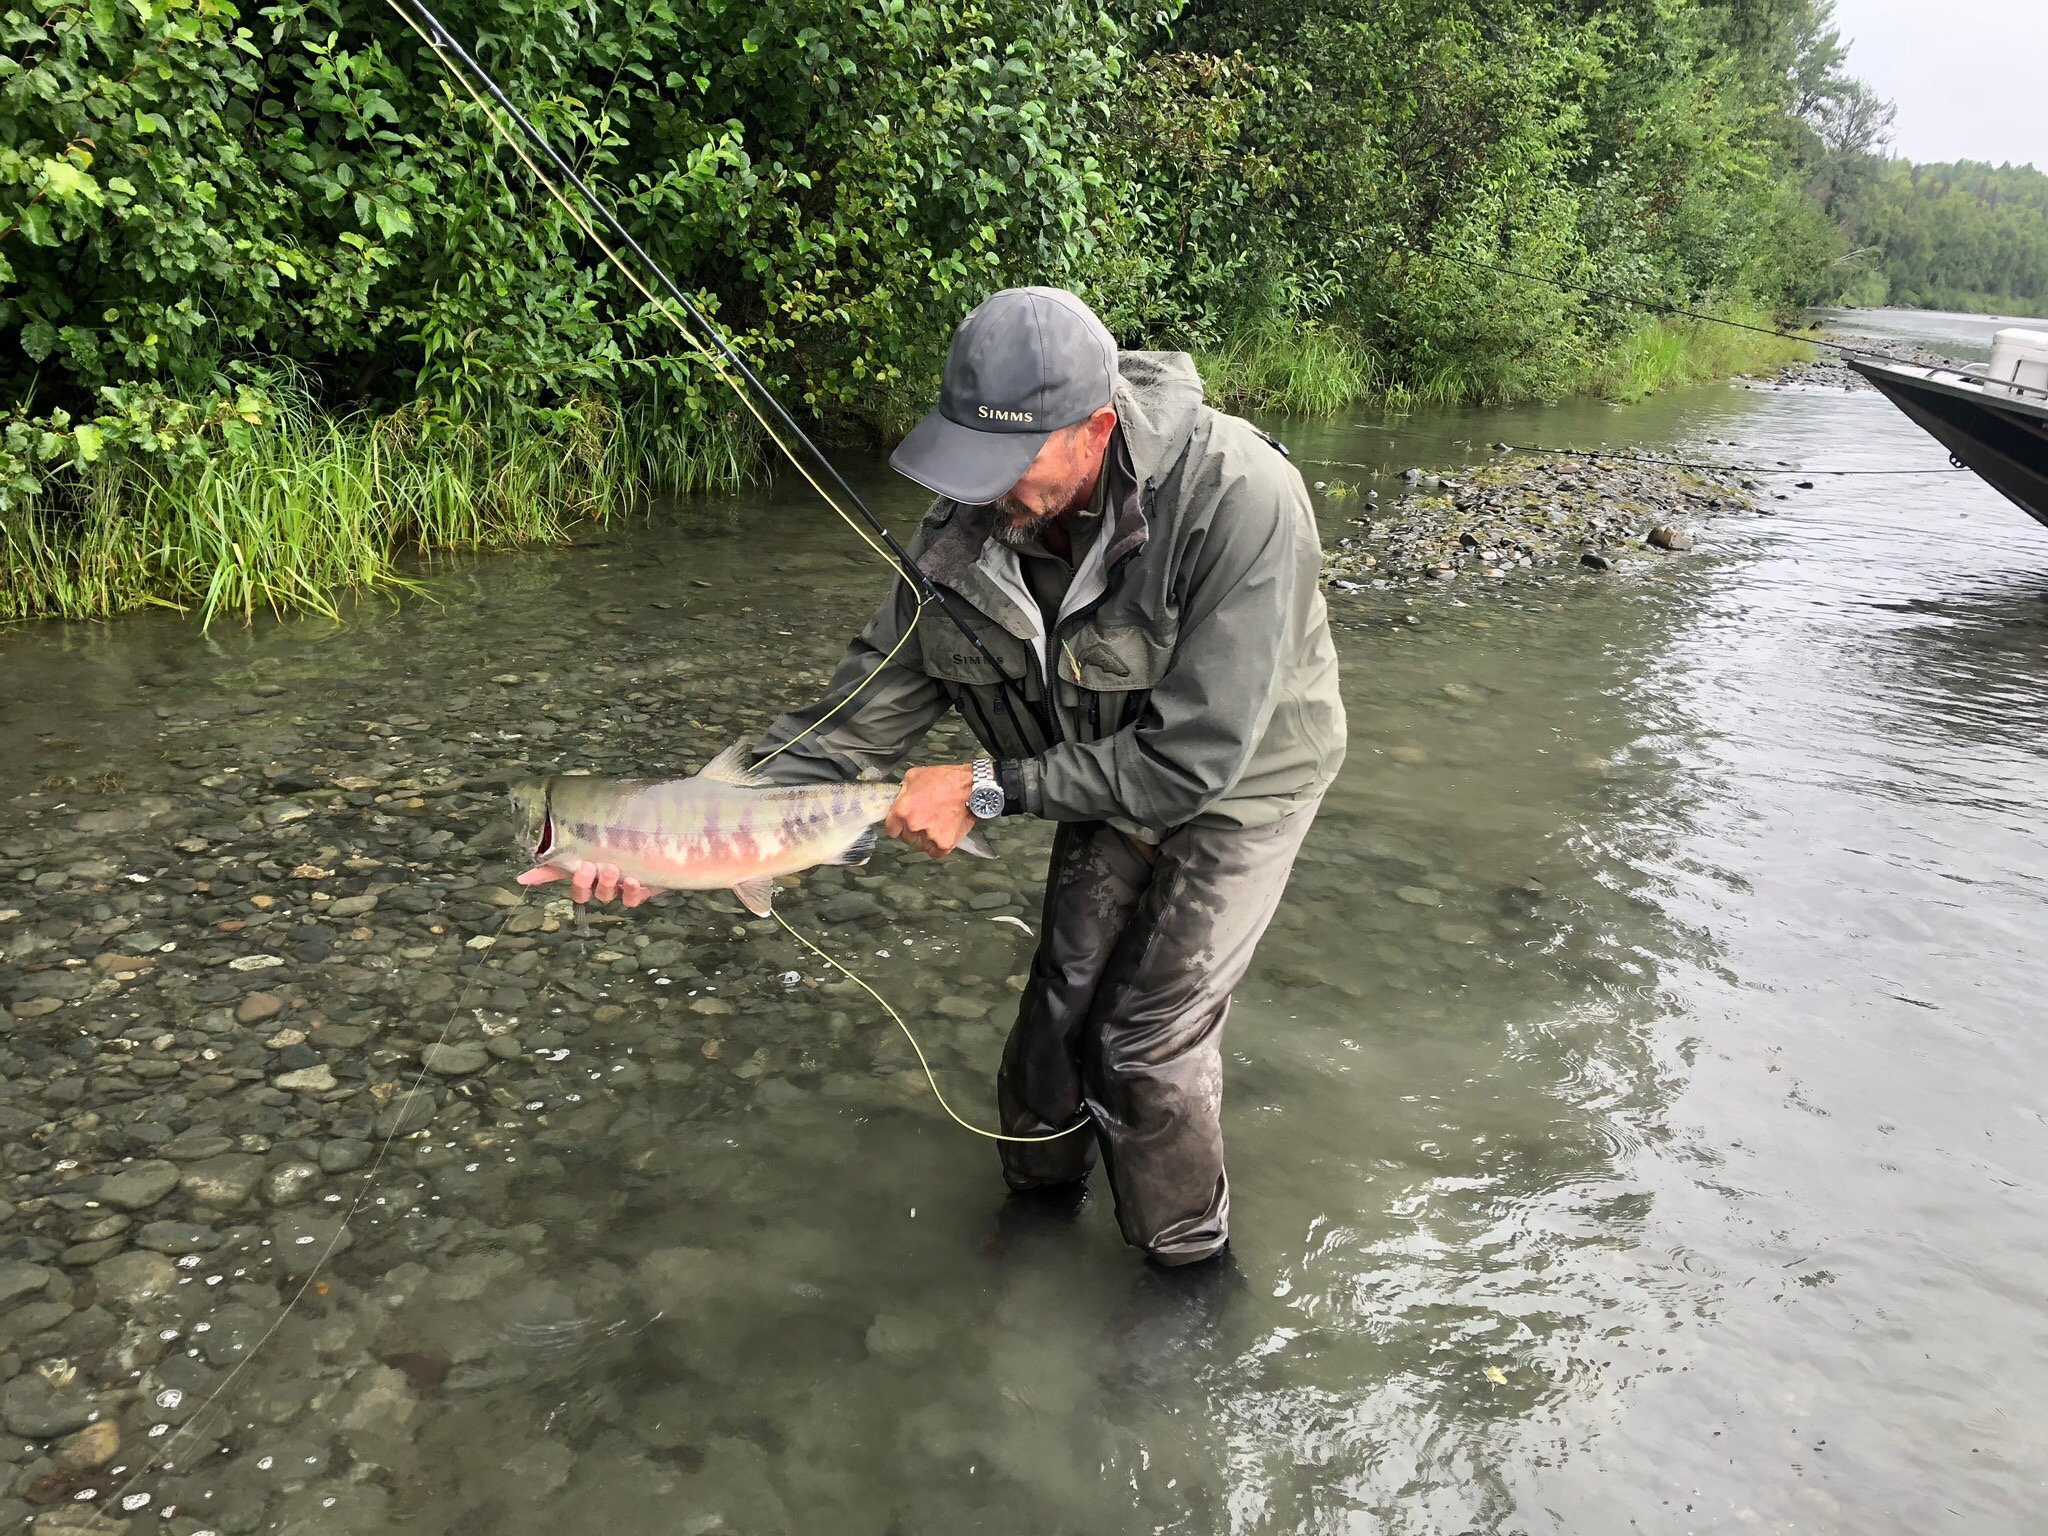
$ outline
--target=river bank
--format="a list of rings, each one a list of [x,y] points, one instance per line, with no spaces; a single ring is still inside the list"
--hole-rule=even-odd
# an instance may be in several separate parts
[[[99,618],[148,607],[174,607],[206,625],[288,613],[334,614],[345,600],[401,589],[446,556],[558,547],[640,514],[653,498],[738,489],[786,472],[733,404],[668,413],[645,403],[629,410],[596,396],[500,422],[420,409],[335,415],[300,397],[275,400],[219,440],[195,441],[173,465],[152,468],[111,459],[74,477],[64,498],[0,515],[0,620]],[[1709,379],[1783,366],[1808,350],[1798,343],[1714,327],[1648,320],[1610,339],[1568,372],[1524,379],[1482,372],[1444,373],[1427,389],[1389,383],[1387,361],[1347,336],[1312,324],[1256,334],[1201,357],[1210,399],[1231,409],[1315,414],[1578,394],[1621,401]]]

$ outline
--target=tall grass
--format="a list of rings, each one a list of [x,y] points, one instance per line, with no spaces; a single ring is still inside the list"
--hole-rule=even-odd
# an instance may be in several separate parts
[[[1384,386],[1375,356],[1361,342],[1334,328],[1306,322],[1294,325],[1264,324],[1231,341],[1197,355],[1197,365],[1211,400],[1238,408],[1299,415],[1330,415],[1379,392]]]
[[[1648,317],[1620,334],[1587,363],[1578,390],[1618,400],[1637,399],[1666,388],[1788,366],[1811,358],[1814,349],[1805,342],[1679,318]],[[1758,306],[1724,306],[1721,317],[1742,324],[1767,328],[1774,324],[1769,313]]]
[[[1786,366],[1812,356],[1807,343],[1706,322],[1647,316],[1573,363],[1536,365],[1514,356],[1478,355],[1400,366],[1339,329],[1314,324],[1258,326],[1237,340],[1196,354],[1210,400],[1233,409],[1326,416],[1360,403],[1406,409],[1589,394],[1627,401],[1667,388]],[[1729,304],[1720,311],[1722,318],[1767,329],[1774,324],[1768,311],[1753,305]]]
[[[603,524],[649,494],[738,484],[758,467],[753,434],[728,421],[689,428],[654,403],[624,410],[596,400],[553,411],[544,423],[508,426],[448,421],[419,408],[336,417],[288,398],[272,417],[193,464],[163,470],[132,460],[99,466],[39,503],[0,518],[0,619],[102,616],[151,604],[198,611],[204,619],[303,610],[332,614],[345,596],[410,584],[408,561],[431,554],[560,542],[579,524]]]

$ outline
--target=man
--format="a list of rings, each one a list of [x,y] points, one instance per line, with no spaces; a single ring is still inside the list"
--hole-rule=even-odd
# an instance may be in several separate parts
[[[1201,382],[1185,353],[1124,353],[1089,307],[1063,289],[1000,291],[966,317],[951,342],[939,402],[892,455],[892,466],[938,495],[912,543],[912,556],[981,640],[978,649],[934,606],[905,640],[918,601],[902,580],[845,655],[824,698],[773,723],[755,755],[795,742],[762,767],[778,783],[890,774],[947,709],[958,709],[990,756],[973,764],[910,768],[884,829],[939,858],[987,817],[1030,814],[1058,822],[1038,949],[998,1078],[1001,1129],[1013,1137],[1045,1136],[1089,1119],[1093,1132],[1001,1146],[1004,1174],[1014,1191],[1078,1188],[1101,1148],[1125,1239],[1165,1266],[1202,1262],[1225,1249],[1229,1201],[1220,1129],[1222,1022],[1345,746],[1344,718],[1320,585],[1320,549],[1306,490],[1276,442],[1246,422],[1203,406]],[[572,889],[610,899],[618,873],[584,868]]]

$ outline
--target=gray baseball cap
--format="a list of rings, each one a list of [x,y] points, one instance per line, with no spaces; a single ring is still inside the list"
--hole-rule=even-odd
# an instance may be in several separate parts
[[[956,329],[949,348],[939,401],[899,445],[889,460],[895,469],[939,495],[968,504],[991,503],[1017,484],[1049,436],[1112,403],[1117,377],[1117,344],[1089,306],[1069,291],[1047,287],[1002,289],[971,311]]]

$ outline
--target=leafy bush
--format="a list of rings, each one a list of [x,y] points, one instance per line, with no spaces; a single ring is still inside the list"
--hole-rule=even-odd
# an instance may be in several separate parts
[[[1134,12],[1099,0],[605,0],[447,0],[443,16],[767,376],[830,428],[864,436],[900,431],[926,404],[951,325],[981,295],[1008,282],[1060,281],[1088,295],[1129,343],[1189,346],[1215,360],[1224,393],[1286,409],[1332,410],[1366,392],[1418,399],[1547,394],[1582,386],[1642,317],[1579,292],[1475,269],[1490,261],[1675,302],[1796,302],[1821,285],[1835,233],[1802,190],[1814,173],[1799,100],[1834,81],[1820,0],[1390,0],[1363,10],[1294,0],[1197,0]],[[304,604],[386,576],[399,548],[545,538],[567,518],[605,515],[647,489],[720,478],[751,452],[722,383],[529,179],[475,103],[382,0],[0,0],[0,374],[0,531],[12,561],[0,614],[101,611],[154,597],[233,609]],[[474,476],[474,519],[352,490],[378,445],[404,440],[408,473]],[[263,510],[240,555],[180,508],[186,496],[222,512],[237,495]],[[320,524],[321,485],[356,532],[337,543]]]

